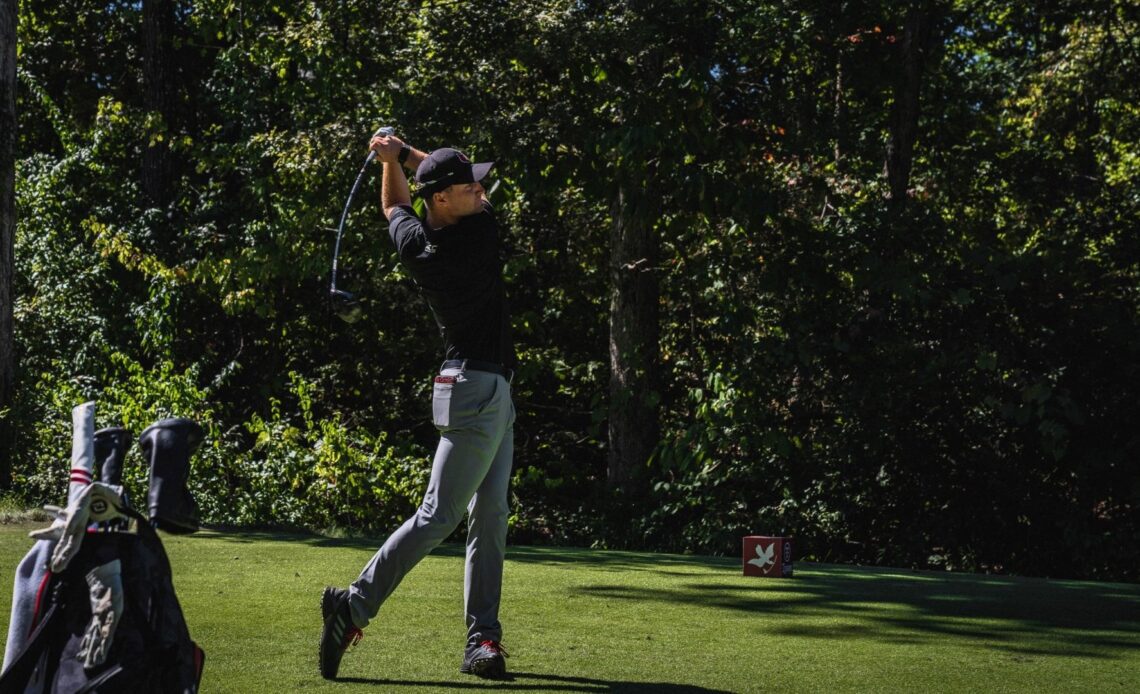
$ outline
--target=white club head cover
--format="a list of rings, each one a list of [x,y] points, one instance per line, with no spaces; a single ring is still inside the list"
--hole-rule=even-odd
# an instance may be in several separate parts
[[[93,481],[93,472],[95,464],[94,443],[95,402],[88,402],[77,406],[72,410],[73,434],[68,502],[69,506],[83,490],[89,484]]]
[[[92,483],[86,487],[68,507],[65,512],[65,524],[58,544],[53,552],[50,570],[54,573],[59,573],[65,570],[80,548],[88,525],[92,522],[99,522],[125,516],[122,512],[125,506],[122,497],[123,487],[116,485],[108,485],[101,483]]]
[[[123,613],[123,588],[121,574],[121,561],[115,559],[92,570],[86,576],[89,589],[89,595],[92,618],[81,641],[77,657],[83,661],[84,667],[88,669],[99,666],[105,662],[113,641],[114,634]]]

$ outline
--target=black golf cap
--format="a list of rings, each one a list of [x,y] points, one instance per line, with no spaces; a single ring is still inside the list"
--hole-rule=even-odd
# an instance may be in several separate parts
[[[419,185],[416,194],[424,197],[458,183],[470,183],[482,180],[493,166],[494,162],[472,163],[466,155],[458,150],[450,148],[442,148],[434,151],[419,164],[416,173],[416,179]]]

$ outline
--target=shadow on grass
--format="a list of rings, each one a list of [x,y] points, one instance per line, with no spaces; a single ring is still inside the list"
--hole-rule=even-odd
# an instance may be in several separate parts
[[[901,644],[921,644],[943,639],[965,640],[1014,655],[1059,655],[1111,659],[1133,654],[1140,641],[1134,635],[1140,627],[1140,589],[1116,585],[917,572],[912,577],[877,569],[811,566],[791,579],[746,579],[678,582],[668,589],[624,584],[582,586],[576,590],[580,595],[606,599],[702,605],[709,608],[751,613],[762,619],[756,626],[767,633],[832,640],[869,639]],[[819,623],[799,618],[821,617]],[[841,617],[846,624],[835,625],[835,617]]]
[[[430,687],[441,690],[458,689],[508,691],[537,691],[588,692],[623,694],[727,694],[727,690],[721,690],[689,685],[663,683],[612,681],[580,677],[513,672],[504,680],[478,680],[467,682],[394,680],[359,678],[340,678],[336,681],[342,682],[387,687]]]
[[[941,639],[961,639],[1017,657],[1055,655],[1110,659],[1133,654],[1140,643],[1140,586],[1117,584],[989,576],[803,563],[797,565],[794,579],[759,579],[741,577],[739,559],[546,547],[510,547],[507,558],[512,562],[589,568],[596,579],[598,570],[615,572],[615,581],[582,585],[570,590],[578,596],[622,601],[688,605],[757,615],[757,629],[767,633],[832,640],[866,638],[897,644],[925,644]],[[378,548],[384,538],[330,538],[313,535],[270,533],[243,533],[218,537],[231,542],[289,541],[320,547]],[[465,552],[462,544],[445,544],[434,550],[434,555],[461,557]],[[649,574],[654,580],[617,580],[618,574]]]
[[[508,546],[508,560],[527,563],[538,562],[549,565],[587,565],[593,568],[613,569],[619,571],[651,571],[662,573],[664,567],[728,568],[740,566],[738,558],[681,555],[558,547]],[[389,534],[381,533],[347,537],[329,537],[313,533],[264,530],[233,529],[221,527],[208,527],[211,538],[239,544],[270,542],[302,543],[314,547],[331,547],[376,550],[383,544]],[[440,545],[432,554],[442,556],[462,556],[465,550],[461,540],[466,530],[461,526],[454,535],[458,540]]]

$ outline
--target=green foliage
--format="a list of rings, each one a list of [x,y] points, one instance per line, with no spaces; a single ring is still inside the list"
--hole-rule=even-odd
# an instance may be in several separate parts
[[[254,414],[245,426],[253,441],[252,447],[234,461],[229,470],[232,477],[216,488],[214,516],[238,524],[270,523],[313,528],[349,527],[358,528],[394,528],[417,507],[431,466],[425,452],[390,446],[384,432],[373,434],[359,427],[348,427],[340,416],[316,420],[313,411],[314,386],[292,373],[290,391],[297,403],[288,411],[298,411],[298,422],[284,412],[280,400],[271,399],[268,419]],[[246,475],[235,486],[233,473]]]
[[[207,519],[227,523],[390,527],[415,507],[436,437],[427,410],[438,337],[425,305],[397,262],[380,217],[374,172],[351,210],[341,260],[343,286],[364,294],[367,319],[351,326],[338,323],[324,305],[334,228],[374,127],[388,123],[421,149],[453,144],[496,163],[493,198],[510,247],[506,268],[522,364],[513,387],[517,411],[513,539],[735,554],[741,533],[789,533],[810,557],[922,566],[1135,579],[1140,535],[1135,393],[1140,391],[1140,197],[1136,192],[1140,112],[1135,93],[1140,18],[1129,2],[1098,0],[1085,10],[1070,3],[937,2],[911,5],[656,0],[619,4],[583,2],[406,3],[369,0],[357,3],[179,3],[171,41],[172,108],[165,114],[147,109],[138,43],[139,5],[21,3],[19,212],[15,316],[20,347],[16,487],[31,502],[59,500],[70,407],[93,397],[106,424],[126,422],[134,431],[176,412],[201,421],[209,434],[193,470]],[[658,383],[640,396],[660,412],[660,441],[645,468],[650,490],[644,498],[613,498],[606,483],[610,377],[611,237],[616,221],[644,222],[657,254],[641,266],[657,280]],[[934,27],[920,78],[920,118],[908,194],[892,201],[884,170],[909,12],[922,10]],[[140,161],[159,137],[172,153],[171,203],[158,209],[143,202]]]

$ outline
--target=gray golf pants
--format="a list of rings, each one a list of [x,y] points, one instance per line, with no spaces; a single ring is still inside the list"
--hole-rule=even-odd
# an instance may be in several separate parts
[[[410,570],[446,538],[460,524],[465,510],[469,513],[464,592],[464,604],[469,643],[501,639],[501,625],[498,618],[508,518],[508,485],[512,466],[514,410],[508,380],[490,372],[454,369],[442,370],[433,387],[433,421],[441,434],[425,496],[419,510],[388,538],[349,587],[349,605],[355,625],[365,627]]]

